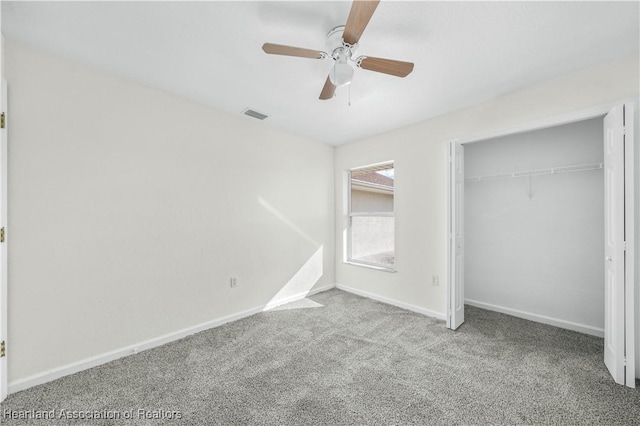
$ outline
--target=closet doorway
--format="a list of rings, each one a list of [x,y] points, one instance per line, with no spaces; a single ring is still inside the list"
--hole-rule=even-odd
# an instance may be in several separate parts
[[[583,113],[570,119],[560,119],[525,129],[451,143],[449,154],[449,219],[447,301],[447,326],[454,330],[464,322],[464,303],[605,338],[605,362],[616,382],[634,387],[634,283],[633,240],[633,104]],[[619,146],[621,155],[605,157],[605,147]],[[616,252],[616,247],[623,248],[626,238],[628,251]],[[609,145],[603,144],[603,134],[609,135]],[[627,160],[625,169],[625,135]]]
[[[603,116],[589,120],[467,144],[464,148],[465,303],[597,336],[604,337],[604,229]]]

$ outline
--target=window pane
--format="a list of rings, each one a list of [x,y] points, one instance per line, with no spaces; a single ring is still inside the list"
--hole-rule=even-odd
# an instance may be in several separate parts
[[[352,217],[351,236],[351,260],[358,260],[370,263],[378,264],[389,267],[393,267],[395,258],[394,251],[394,218],[374,216],[368,217],[357,217]]]
[[[394,169],[391,168],[377,171],[367,170],[351,171],[351,212],[359,213],[364,212],[393,212],[394,198]]]
[[[352,184],[351,207],[351,211],[356,213],[369,212],[388,212],[392,213],[394,210],[394,199],[393,192],[387,193],[379,193],[362,190],[363,189],[357,187]]]

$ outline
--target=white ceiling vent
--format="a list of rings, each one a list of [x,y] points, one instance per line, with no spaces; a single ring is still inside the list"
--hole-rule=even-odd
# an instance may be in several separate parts
[[[260,120],[263,120],[269,116],[266,115],[251,109],[247,108],[242,112],[246,115]]]

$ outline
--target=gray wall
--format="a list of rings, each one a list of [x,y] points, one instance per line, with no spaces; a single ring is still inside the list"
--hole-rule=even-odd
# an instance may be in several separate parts
[[[388,255],[380,256],[380,254],[394,252],[394,217],[354,217],[351,229],[352,235],[351,258],[388,264],[392,263]],[[352,212],[394,212],[394,195],[390,193],[385,193],[363,190],[356,186],[352,186],[351,197]]]
[[[603,169],[537,176],[514,178],[465,183],[465,297],[470,300],[578,324],[598,330],[603,329],[604,317],[604,224]],[[465,145],[465,178],[470,177],[578,164],[603,162],[603,133],[602,118],[577,123]]]
[[[360,190],[357,186],[352,186],[351,199],[351,207],[353,212],[394,212],[394,197],[392,193],[383,193],[364,190]]]

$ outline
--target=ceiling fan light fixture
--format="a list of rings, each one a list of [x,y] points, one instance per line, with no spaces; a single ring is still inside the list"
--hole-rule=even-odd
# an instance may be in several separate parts
[[[329,76],[331,82],[334,86],[339,87],[351,84],[353,77],[354,73],[354,69],[349,65],[345,62],[336,62],[336,63],[330,73]]]
[[[264,52],[268,54],[317,59],[332,59],[336,62],[331,69],[320,94],[319,100],[327,100],[333,98],[337,87],[350,85],[354,75],[354,67],[348,64],[353,61],[357,67],[366,70],[401,77],[405,77],[413,71],[413,63],[382,58],[359,56],[356,61],[352,60],[359,45],[359,39],[367,26],[380,1],[381,0],[353,0],[346,24],[333,28],[326,36],[326,52],[270,43],[264,43],[262,48]]]

